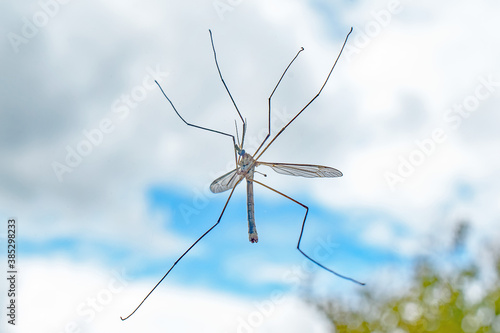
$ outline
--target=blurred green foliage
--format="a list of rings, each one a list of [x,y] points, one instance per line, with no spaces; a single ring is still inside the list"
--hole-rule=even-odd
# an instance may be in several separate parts
[[[404,290],[395,292],[392,296],[380,297],[380,291],[365,287],[354,304],[346,305],[346,303],[331,299],[320,301],[316,300],[311,302],[332,322],[332,332],[367,333],[387,332],[391,333],[434,332],[446,333],[469,332],[500,332],[500,257],[490,250],[493,268],[489,274],[482,275],[476,264],[460,264],[453,265],[453,269],[445,273],[437,263],[433,263],[430,258],[419,258],[414,266],[413,276]],[[452,250],[454,252],[461,248],[464,238],[464,226],[457,229]]]

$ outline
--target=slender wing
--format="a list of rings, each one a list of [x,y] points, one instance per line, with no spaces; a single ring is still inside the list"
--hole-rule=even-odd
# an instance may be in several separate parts
[[[210,190],[214,193],[219,193],[232,189],[236,184],[242,177],[242,176],[237,174],[237,169],[235,169],[214,180],[210,186]]]
[[[342,172],[334,168],[319,165],[299,164],[277,163],[257,162],[257,165],[264,165],[270,167],[278,173],[287,175],[298,176],[309,178],[318,177],[340,177],[343,175]]]

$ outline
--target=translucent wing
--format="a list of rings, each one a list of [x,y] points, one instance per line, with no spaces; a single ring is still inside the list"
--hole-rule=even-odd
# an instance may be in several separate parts
[[[318,177],[340,177],[343,175],[342,172],[334,168],[319,165],[299,164],[276,163],[258,162],[257,161],[257,165],[264,165],[270,167],[278,173],[288,175],[305,177],[309,178]]]
[[[214,180],[210,186],[210,190],[214,193],[219,193],[232,189],[236,184],[242,177],[242,176],[237,174],[237,169],[235,169]]]

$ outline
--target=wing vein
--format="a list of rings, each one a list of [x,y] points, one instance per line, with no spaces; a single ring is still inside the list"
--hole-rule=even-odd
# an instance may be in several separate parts
[[[210,186],[210,190],[214,193],[219,193],[232,189],[238,182],[242,177],[242,175],[237,174],[237,169],[235,169],[214,180]]]
[[[263,165],[267,166],[271,168],[276,172],[282,174],[294,176],[299,176],[308,178],[321,177],[340,177],[343,175],[342,172],[334,168],[319,165],[303,164],[277,163],[261,162],[257,162],[257,165]]]

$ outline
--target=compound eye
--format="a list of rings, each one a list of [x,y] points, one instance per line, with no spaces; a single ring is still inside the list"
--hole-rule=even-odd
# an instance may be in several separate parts
[[[241,156],[243,156],[245,154],[245,150],[243,149],[242,149],[237,153]]]

